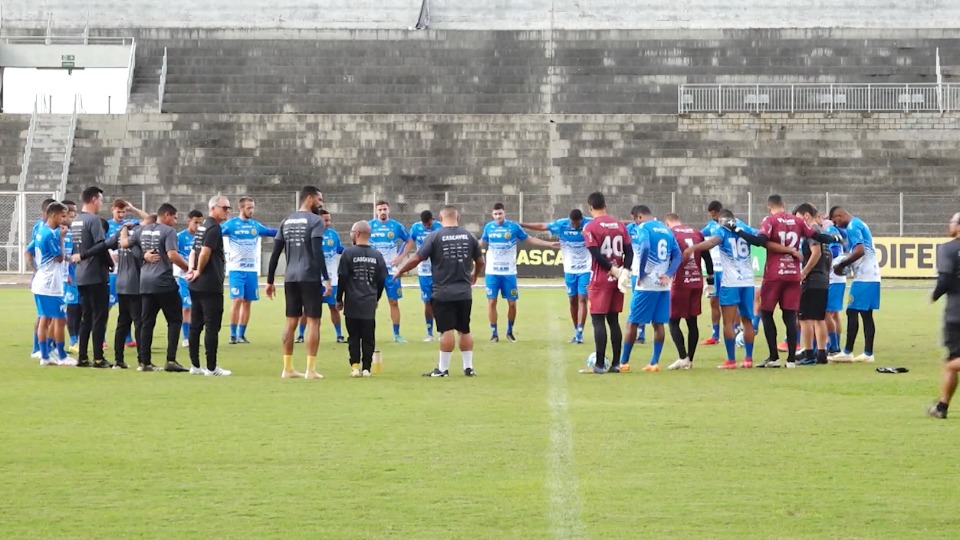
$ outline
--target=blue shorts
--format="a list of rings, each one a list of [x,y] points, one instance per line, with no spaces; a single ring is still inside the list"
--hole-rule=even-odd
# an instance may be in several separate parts
[[[509,301],[514,301],[518,300],[517,275],[486,275],[485,280],[486,296],[488,300],[496,298],[498,293],[505,299]]]
[[[66,305],[80,305],[79,293],[78,288],[74,285],[64,285],[64,294],[63,298]]]
[[[720,287],[721,283],[722,271],[716,271],[714,274],[714,285],[712,290],[710,294],[707,294],[708,298],[713,298],[718,297],[718,291]]]
[[[183,309],[188,309],[192,307],[192,301],[189,289],[187,280],[183,277],[178,277],[177,280],[182,306]]]
[[[627,321],[628,323],[644,325],[651,323],[655,323],[664,324],[669,322],[670,312],[670,291],[655,291],[635,290],[632,295],[630,312]]]
[[[568,297],[581,296],[587,296],[588,290],[587,292],[591,274],[588,272],[576,274],[566,273],[564,275],[566,288]]]
[[[754,303],[755,287],[749,286],[747,287],[719,287],[719,302],[721,307],[736,305],[738,308],[738,315],[743,318],[754,318]]]
[[[432,302],[432,296],[433,280],[432,276],[418,276],[420,290],[421,300],[424,302]]]
[[[117,275],[115,274],[109,274],[109,306],[112,307],[118,303],[118,299],[116,287]]]
[[[828,290],[828,297],[826,311],[831,312],[838,312],[843,311],[843,302],[846,286],[846,282],[842,283],[830,283]]]
[[[57,319],[63,319],[66,315],[65,306],[63,297],[43,295],[34,295],[37,309],[37,313],[39,317],[43,317]]]
[[[861,282],[853,281],[850,286],[850,293],[847,305],[847,310],[868,311],[880,309],[880,282]]]
[[[400,279],[395,279],[392,275],[388,275],[385,281],[385,290],[388,300],[397,300],[402,298],[402,285]]]
[[[337,301],[336,301],[338,286],[333,285],[331,294],[328,296],[321,296],[321,302],[331,307],[336,306]],[[326,293],[325,288],[321,285],[321,294]]]
[[[230,300],[241,299],[245,301],[255,301],[259,300],[259,285],[257,272],[243,271],[229,271],[229,280]]]

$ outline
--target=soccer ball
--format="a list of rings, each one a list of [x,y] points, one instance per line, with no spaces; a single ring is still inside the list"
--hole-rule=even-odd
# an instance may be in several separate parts
[[[736,341],[736,346],[740,348],[744,348],[745,346],[744,333],[742,329],[738,331],[738,332],[735,339]]]
[[[594,369],[596,362],[596,354],[597,353],[593,352],[588,355],[586,363],[588,369]],[[611,362],[609,358],[605,357],[605,366],[608,368]]]

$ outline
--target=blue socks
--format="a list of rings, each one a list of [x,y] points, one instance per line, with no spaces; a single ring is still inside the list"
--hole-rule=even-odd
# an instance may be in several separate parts
[[[238,325],[237,330],[238,332],[237,337],[245,337],[246,325]]]
[[[829,335],[829,350],[834,351],[838,350],[840,346],[839,343],[839,333],[831,332]]]
[[[659,362],[663,347],[663,341],[655,341],[653,345],[653,353],[650,361],[650,365],[657,365]]]
[[[736,359],[735,351],[736,343],[736,338],[726,338],[726,336],[723,340],[726,351],[727,357],[726,359],[731,361]]]
[[[230,336],[233,338],[237,337],[237,329],[238,325],[236,324],[231,324],[230,327]]]
[[[746,358],[748,358],[752,359],[753,355],[754,343],[750,342],[745,342],[745,354]]]
[[[498,336],[498,331],[497,324],[490,324],[490,327],[492,331],[492,336]]]
[[[579,325],[575,326],[575,332],[576,338],[577,340],[582,341],[583,337],[583,332],[584,328],[582,325]]]
[[[303,338],[304,336],[306,325],[301,323],[300,325],[299,323],[299,332],[298,337]]]
[[[719,333],[720,325],[718,324],[713,324],[712,327],[712,339],[717,340],[719,339]]]
[[[56,342],[56,349],[61,359],[67,358],[67,354],[65,348],[65,343],[61,341],[62,342]]]
[[[752,323],[754,330],[755,333],[760,331],[759,330],[761,319],[762,318],[758,315],[754,315],[752,319]]]
[[[400,325],[398,324],[394,324],[393,327],[393,332],[394,336],[399,336],[400,334]]]
[[[189,335],[189,322],[183,322],[182,325],[182,332],[183,338],[184,340],[188,339]]]
[[[41,353],[41,358],[45,360],[49,358],[49,354],[50,350],[49,345],[49,340],[44,340],[39,343],[39,349]]]
[[[38,338],[38,334],[34,331],[33,338],[33,348],[32,352],[35,353],[41,351],[41,349]]]
[[[639,333],[638,335],[640,340],[645,340],[645,325],[641,325],[639,328]]]
[[[513,330],[514,321],[510,320],[508,320],[507,330],[507,334],[512,336]]]
[[[622,347],[622,351],[620,361],[620,365],[625,365],[629,363],[630,357],[634,343],[629,340],[624,340]]]
[[[428,336],[433,336],[433,330],[434,322],[432,318],[425,318],[426,330]]]
[[[341,338],[342,337],[341,324],[337,322],[334,326],[337,338]]]

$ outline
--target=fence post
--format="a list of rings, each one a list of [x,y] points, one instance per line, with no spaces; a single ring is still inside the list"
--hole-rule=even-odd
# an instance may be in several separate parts
[[[672,213],[676,213],[676,192],[674,191],[675,192],[671,192],[671,211]]]
[[[298,194],[295,190],[293,193],[293,202],[292,211],[296,212],[297,211],[299,207]]]
[[[794,115],[795,109],[795,85],[791,84],[790,87],[790,113]]]
[[[830,193],[826,191],[825,196],[825,207],[826,205],[825,211],[826,209],[829,213],[829,210],[831,208],[830,199]],[[828,214],[828,218],[830,217]]]
[[[147,208],[146,193],[147,192],[143,191],[141,193],[141,204],[140,209],[144,211],[150,213],[145,209]]]
[[[756,101],[756,111],[758,115],[760,112],[759,85],[758,83],[755,87]]]
[[[722,114],[722,85],[718,85],[717,89],[718,93],[718,114]]]
[[[747,192],[748,200],[747,202],[748,206],[747,223],[752,226],[752,209],[753,203],[752,192]]]
[[[868,83],[867,88],[867,111],[868,113],[872,113],[872,85]]]
[[[830,87],[830,100],[829,111],[832,115],[833,110],[834,100],[834,86],[831,82]]]
[[[904,193],[900,191],[899,196],[899,236],[903,237],[904,233]]]
[[[26,273],[24,255],[25,243],[24,245],[26,211],[24,207],[25,203],[25,196],[23,192],[17,194],[17,224],[18,232],[17,236],[18,270],[21,275]]]
[[[375,190],[373,193],[373,197],[371,210],[373,219],[374,218],[376,218],[376,211],[377,193]]]
[[[524,199],[522,190],[519,194],[519,204],[518,217],[521,224],[524,220]]]
[[[450,204],[449,199],[449,193],[450,192],[446,191],[444,193],[444,202],[445,206]]]

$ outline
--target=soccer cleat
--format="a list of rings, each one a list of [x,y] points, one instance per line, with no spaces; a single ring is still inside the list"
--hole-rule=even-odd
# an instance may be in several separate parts
[[[79,346],[78,342],[74,342],[76,343],[71,343],[71,344],[67,349],[68,352],[77,353],[79,352]]]
[[[621,373],[622,371],[622,366],[620,365],[612,365],[607,368],[607,373]]]
[[[181,346],[183,348],[189,348],[189,341],[188,339],[184,339],[183,341],[182,339]]]
[[[947,419],[947,411],[942,411],[938,408],[937,404],[930,406],[926,411],[927,416],[932,418],[943,419]]]
[[[206,370],[200,367],[195,366],[191,366],[189,373],[191,375],[204,375]]]
[[[618,371],[622,373],[627,373],[631,371],[631,368],[629,363],[623,363],[619,365],[620,370]]]
[[[780,368],[781,366],[779,359],[768,359],[756,366],[758,368]]]
[[[652,364],[645,366],[642,370],[642,371],[647,372],[659,372],[660,370],[659,364]]]
[[[135,348],[138,346],[137,345],[136,341],[128,341],[130,342],[125,342],[124,346],[127,348]]]
[[[119,360],[113,365],[113,369],[129,369],[129,367],[124,360]]]
[[[93,362],[92,367],[102,369],[109,369],[113,367],[113,364],[110,363],[104,359],[105,360],[96,360]]]
[[[678,370],[682,369],[686,370],[692,368],[692,362],[688,359],[682,358],[677,360],[668,366],[667,370]]]
[[[283,370],[281,373],[281,379],[299,379],[304,378],[304,374],[294,370],[289,371]]]
[[[517,342],[517,338],[511,333],[507,333],[509,334],[506,334],[507,339],[512,343],[516,343]]]
[[[428,343],[432,342],[434,338],[433,337],[432,335],[427,335],[423,338],[422,342],[424,343]]]
[[[409,342],[401,336],[399,335],[395,335],[393,341],[396,344],[405,344]]]
[[[67,357],[60,359],[59,366],[70,367],[75,367],[78,365],[78,361],[74,358],[68,355]]]
[[[853,362],[858,363],[872,363],[876,361],[874,355],[868,355],[865,353],[857,356],[853,358]]]
[[[705,340],[700,343],[701,346],[705,346],[716,345],[720,343],[719,340],[711,336],[711,337]]]
[[[164,371],[178,373],[189,372],[189,370],[175,361],[168,361],[164,367]]]
[[[828,357],[828,363],[851,363],[855,360],[851,353],[843,352],[839,353]]]
[[[732,360],[726,360],[716,367],[719,369],[730,370],[736,369],[737,367],[736,361]]]
[[[137,369],[138,372],[154,372],[159,371],[157,367],[151,364],[140,364]]]
[[[643,345],[645,344],[645,338],[643,337],[638,336],[635,340],[635,342],[633,343]]]
[[[568,342],[570,344],[574,344],[578,343],[578,340],[576,336],[575,336],[571,338],[570,339]]]
[[[236,336],[231,336],[229,340],[229,344],[232,345],[234,345],[238,343]]]
[[[360,364],[352,364],[351,367],[351,377],[353,378],[357,378],[361,377]]]
[[[240,344],[249,344],[252,343],[248,340],[247,340],[245,336],[241,336],[237,338],[237,343]]]
[[[219,366],[213,370],[204,370],[204,376],[213,376],[220,377],[225,376],[229,376],[233,373],[229,370],[224,369]]]
[[[308,371],[304,374],[304,378],[306,379],[315,380],[323,379],[324,377],[323,375],[318,372],[314,370],[315,371]]]
[[[304,343],[304,337],[302,336],[297,336],[294,342],[300,344]]]
[[[36,351],[31,354],[31,358],[34,359],[38,360],[42,359],[42,355],[40,351]]]
[[[817,364],[816,357],[812,358],[808,356],[797,361],[796,364],[800,366],[816,366]]]
[[[442,371],[435,367],[432,371],[428,372],[422,374],[422,376],[427,377],[439,378],[440,377],[449,377],[449,370]]]
[[[344,344],[347,343],[347,339],[342,336],[338,336],[336,339],[336,343],[340,344]]]
[[[785,363],[785,367],[789,369],[793,369],[797,367],[797,363],[795,362],[788,361]]]
[[[783,341],[778,343],[777,348],[779,352],[787,352],[788,350],[788,346],[786,342],[787,341]]]
[[[364,378],[368,378],[372,377],[372,372],[371,374],[370,370],[363,370],[362,373],[362,377]]]
[[[56,366],[60,365],[58,361],[57,360],[53,358],[49,358],[45,359],[41,358],[39,361],[39,365],[42,366]]]
[[[463,371],[464,376],[469,377],[474,377],[477,375],[476,374],[473,368],[465,368]]]
[[[745,358],[741,363],[739,367],[745,369],[750,369],[754,367],[753,365],[752,358]]]
[[[79,360],[77,363],[76,367],[85,368],[89,368],[93,367],[93,364],[88,360]]]
[[[499,338],[497,334],[492,334],[490,339],[489,342],[492,343],[497,343],[499,342]]]

